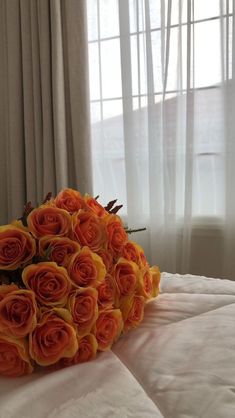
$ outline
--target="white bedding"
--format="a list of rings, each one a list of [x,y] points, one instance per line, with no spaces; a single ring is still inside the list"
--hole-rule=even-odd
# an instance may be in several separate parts
[[[160,296],[146,307],[145,319],[139,328],[128,333],[117,342],[111,352],[101,353],[95,361],[75,366],[52,373],[37,373],[25,378],[13,379],[0,378],[0,417],[40,418],[44,417],[57,418],[151,418],[155,417],[176,418],[235,418],[235,282],[187,275],[183,276],[164,273],[162,277]]]

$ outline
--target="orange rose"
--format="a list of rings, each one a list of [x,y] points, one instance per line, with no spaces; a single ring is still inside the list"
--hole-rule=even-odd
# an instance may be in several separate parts
[[[62,209],[55,207],[43,205],[31,211],[27,218],[28,228],[35,238],[40,238],[44,236],[64,236],[69,234],[71,226],[71,218],[68,212]]]
[[[109,309],[114,306],[116,295],[117,289],[115,281],[113,277],[109,274],[108,273],[105,277],[104,281],[99,285],[97,289],[98,291],[98,303],[101,308],[109,308]]]
[[[109,350],[112,345],[118,338],[123,328],[123,321],[121,312],[118,308],[113,310],[109,310],[100,312],[99,316],[96,322],[94,329],[94,334],[96,337],[98,344],[98,350],[104,351]]]
[[[0,285],[0,301],[11,292],[17,290],[19,290],[18,286],[12,283],[13,284],[8,285],[6,284]]]
[[[144,251],[142,247],[135,243],[135,245],[137,248],[139,252],[140,258],[140,267],[148,267],[149,265],[147,261],[146,257],[144,253]]]
[[[97,254],[92,252],[88,247],[83,247],[79,254],[74,254],[70,260],[68,267],[68,271],[71,279],[76,286],[83,287],[97,287],[104,279],[106,272],[104,264],[101,258]]]
[[[106,271],[109,272],[113,266],[113,259],[112,255],[108,250],[102,249],[98,251],[97,254],[101,257],[106,268]]]
[[[137,287],[139,278],[140,276],[140,272],[137,265],[133,262],[127,260],[123,258],[120,258],[114,268],[114,277],[117,284],[118,290],[119,288],[120,297],[131,295],[133,294]]]
[[[149,299],[153,297],[153,282],[152,275],[149,268],[148,267],[141,271],[138,289],[138,295],[142,295],[145,299]]]
[[[88,288],[84,289],[78,289],[73,292],[70,297],[68,303],[68,307],[70,312],[72,316],[72,319],[77,328],[77,334],[81,337],[89,333],[96,320],[98,316],[98,307],[97,303],[98,295],[97,290],[92,288]]]
[[[91,211],[99,217],[101,218],[107,215],[108,213],[101,204],[98,203],[97,200],[88,195],[86,195],[84,196],[84,200],[86,204],[86,205],[90,211]]]
[[[78,341],[79,345],[78,351],[75,357],[76,362],[79,363],[86,362],[91,360],[95,358],[96,356],[98,345],[97,341],[94,335],[93,334],[89,334],[83,337]]]
[[[159,293],[159,287],[161,275],[159,268],[157,266],[153,266],[150,268],[150,272],[152,279],[153,286],[152,297],[156,297]]]
[[[120,307],[123,316],[124,324],[124,330],[126,331],[131,328],[137,327],[142,320],[143,320],[144,312],[145,301],[144,297],[135,295],[133,295],[125,298],[124,298]]]
[[[36,250],[36,246],[35,241],[31,235],[27,232],[23,230],[12,225],[6,225],[0,227],[0,270],[15,270],[23,265],[27,263],[32,259],[35,254]]]
[[[72,216],[72,239],[78,242],[82,246],[88,246],[92,251],[97,252],[103,248],[106,242],[107,237],[106,226],[104,221],[91,212],[86,212],[82,210]]]
[[[104,219],[105,220],[107,224],[108,240],[108,248],[109,250],[113,255],[116,258],[122,254],[123,248],[128,239],[127,234],[124,229],[123,225],[120,219],[117,215],[111,215]]]
[[[29,357],[28,352],[28,348],[26,342],[22,339],[15,339],[6,335],[0,334],[0,375],[11,377],[18,377],[32,373],[33,369]]]
[[[131,241],[128,241],[124,246],[122,255],[125,259],[135,262],[138,266],[140,263],[140,252],[138,247],[136,243]]]
[[[59,266],[53,262],[41,262],[37,264],[32,264],[26,267],[23,271],[22,275],[22,279],[26,287],[34,291],[36,298],[40,304],[47,306],[56,307],[61,307],[66,304],[71,287],[71,282],[69,278],[68,274],[65,268]]]
[[[80,251],[80,246],[77,242],[73,241],[66,237],[44,237],[39,240],[39,254],[42,258],[47,256],[49,260],[56,262],[58,265],[62,266],[67,267],[69,262],[72,255]]]
[[[98,346],[95,336],[92,334],[88,334],[78,340],[78,350],[74,357],[65,359],[65,358],[61,360],[59,366],[62,367],[66,367],[80,363],[86,362],[90,361],[96,357],[96,354]]]
[[[73,213],[78,211],[85,206],[84,200],[83,199],[81,195],[78,191],[68,188],[63,190],[57,195],[57,196],[54,201],[54,202],[57,207],[65,210],[72,214]]]
[[[78,349],[78,344],[75,330],[72,325],[59,316],[60,308],[55,311],[45,312],[34,330],[29,336],[29,349],[30,355],[40,366],[48,366],[57,362],[64,357],[73,357],[76,353]],[[61,311],[65,311],[63,308]]]
[[[35,328],[36,324],[36,315],[37,307],[35,299],[34,293],[28,290],[22,289],[12,291],[5,296],[0,302],[0,331],[6,334],[17,338],[21,338],[25,336]]]

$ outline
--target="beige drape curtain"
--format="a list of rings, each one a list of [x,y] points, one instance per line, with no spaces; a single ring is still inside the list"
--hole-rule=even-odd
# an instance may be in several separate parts
[[[86,0],[0,0],[0,202],[0,223],[4,223],[21,214],[23,205],[29,200],[35,203],[39,202],[48,191],[55,193],[66,186],[77,188],[82,192],[91,192],[91,177],[89,119],[86,22]]]

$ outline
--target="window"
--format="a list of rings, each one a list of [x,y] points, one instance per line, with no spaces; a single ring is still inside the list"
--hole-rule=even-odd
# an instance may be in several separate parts
[[[150,90],[154,99],[156,116],[161,110],[164,101],[164,115],[166,123],[164,129],[164,146],[167,156],[168,176],[173,178],[176,145],[175,132],[180,129],[183,136],[193,134],[193,181],[192,212],[193,216],[223,216],[224,208],[222,196],[224,185],[224,115],[223,108],[224,92],[221,86],[227,86],[232,75],[232,0],[200,0],[194,1],[172,0],[172,10],[168,10],[169,1],[151,0],[87,0],[88,10],[88,23],[92,135],[94,192],[100,195],[101,202],[105,203],[114,198],[124,203],[123,214],[127,211],[126,168],[125,158],[128,158],[128,153],[133,152],[139,168],[138,184],[142,184],[142,210],[147,216],[149,209],[149,191],[145,186],[148,182],[149,171],[148,166],[149,155],[148,140],[148,113]],[[185,198],[183,194],[175,209],[179,215],[184,211]],[[186,112],[182,118],[183,122],[179,128],[179,99],[181,103],[181,112]],[[182,144],[179,152],[186,153],[186,143]],[[126,137],[127,129],[131,129],[131,139]],[[186,99],[190,102],[188,106],[189,110],[184,109]],[[179,171],[181,156],[177,155]],[[180,181],[184,183],[183,176],[179,174]],[[186,170],[183,161],[181,170]],[[152,74],[147,73],[152,67]],[[124,115],[128,114],[128,122]]]

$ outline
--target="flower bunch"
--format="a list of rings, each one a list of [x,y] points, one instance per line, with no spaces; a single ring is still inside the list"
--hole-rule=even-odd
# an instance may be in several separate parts
[[[105,208],[89,195],[82,196],[77,190],[65,189],[54,198],[50,196],[36,209],[27,204],[23,217],[11,224],[0,227],[0,374],[6,376],[19,376],[31,373],[37,365],[59,368],[93,359],[98,351],[108,350],[121,334],[138,325],[143,318],[145,303],[158,295],[160,274],[158,267],[150,267],[140,246],[130,240],[120,218],[116,213],[120,206],[113,207],[116,201],[110,202]]]

